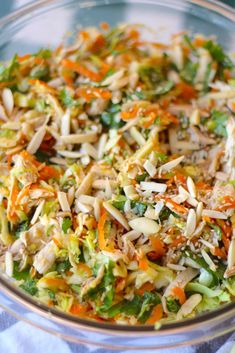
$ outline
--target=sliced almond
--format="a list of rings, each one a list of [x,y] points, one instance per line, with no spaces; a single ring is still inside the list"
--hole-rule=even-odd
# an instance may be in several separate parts
[[[90,191],[92,184],[93,177],[93,173],[89,172],[85,177],[79,187],[77,191],[76,190],[76,195],[77,197],[82,194],[88,194],[89,190]]]
[[[146,235],[156,234],[160,230],[160,226],[158,223],[151,219],[144,217],[138,217],[140,218],[136,218],[129,221],[129,224],[132,229],[138,232],[140,232]]]
[[[196,198],[197,194],[196,188],[194,182],[190,176],[187,179],[187,184],[188,190],[190,194],[193,198]]]
[[[147,191],[162,193],[166,191],[167,189],[167,185],[162,183],[150,182],[141,182],[140,185],[141,189]]]
[[[34,135],[30,142],[29,143],[27,147],[27,151],[31,154],[35,154],[39,148],[43,140],[46,133],[46,128],[47,127],[43,126],[38,129],[38,130]]]
[[[181,307],[178,312],[177,314],[177,318],[178,320],[182,319],[188,315],[192,313],[192,312],[201,301],[202,300],[202,296],[201,295],[197,293],[190,296]]]
[[[193,125],[199,125],[200,123],[200,113],[199,109],[194,109],[191,115],[190,116],[190,124]]]
[[[57,194],[60,205],[62,210],[65,212],[67,211],[70,212],[70,206],[68,202],[67,195],[65,192],[60,192],[60,190]]]
[[[73,159],[81,158],[83,156],[81,152],[75,151],[69,151],[66,150],[62,151],[57,151],[58,153],[59,154],[66,158],[75,158]]]
[[[205,209],[202,212],[202,216],[205,216],[216,219],[227,219],[227,215],[222,212],[213,210]]]
[[[61,136],[62,143],[63,142],[67,144],[80,144],[86,142],[96,142],[97,140],[97,133],[95,132],[88,132],[86,133],[78,134],[74,134],[63,136]]]
[[[174,168],[182,162],[185,157],[183,156],[180,157],[164,164],[159,168],[159,172],[162,173],[163,171],[165,172],[169,171]]]
[[[200,220],[201,220],[203,208],[203,203],[201,202],[199,202],[197,206],[196,213],[197,224]]]
[[[70,134],[70,111],[68,110],[66,110],[65,114],[62,116],[61,121],[61,134],[62,136],[66,136]]]
[[[126,219],[121,212],[112,205],[111,204],[107,202],[103,202],[103,207],[107,210],[109,214],[113,217],[127,230],[131,229],[130,228]]]
[[[12,114],[14,106],[14,98],[12,92],[9,88],[4,88],[2,92],[2,96],[3,104],[5,108],[8,115],[9,117]]]
[[[204,259],[209,266],[211,270],[215,272],[217,268],[217,267],[214,263],[210,257],[204,249],[202,249],[201,252],[201,254]]]
[[[45,203],[45,200],[42,200],[37,207],[33,216],[31,220],[31,223],[32,225],[36,223],[37,220],[40,215],[42,210]]]
[[[6,250],[5,257],[5,271],[8,276],[11,277],[13,276],[13,264],[14,264],[13,260],[13,256],[11,252],[7,251]]]
[[[151,177],[154,177],[157,171],[156,167],[148,160],[146,160],[143,166],[144,168]]]
[[[191,237],[193,234],[195,230],[196,226],[196,214],[194,210],[195,209],[190,209],[188,213],[187,221],[186,224],[185,233],[184,233],[186,237]]]

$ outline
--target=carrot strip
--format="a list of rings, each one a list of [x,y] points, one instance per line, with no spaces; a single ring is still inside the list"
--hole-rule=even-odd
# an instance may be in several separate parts
[[[19,193],[19,191],[18,182],[16,178],[14,178],[13,184],[9,199],[7,212],[7,216],[9,220],[15,220],[16,215],[15,212],[17,197]]]
[[[106,248],[106,244],[104,230],[104,226],[107,219],[107,214],[105,210],[103,208],[102,211],[101,216],[98,223],[98,241],[99,247],[102,251],[103,250]]]
[[[43,282],[50,287],[58,288],[60,290],[64,291],[68,289],[68,286],[65,280],[60,278],[43,278]]]
[[[186,297],[185,293],[183,289],[179,287],[174,287],[171,292],[172,292],[173,295],[178,298],[179,301],[181,305],[184,304],[185,300],[186,302]]]
[[[86,306],[78,303],[75,304],[74,303],[70,309],[70,313],[74,315],[77,315],[84,314],[88,311],[87,310]]]
[[[174,209],[180,213],[185,214],[187,213],[187,209],[183,206],[179,204],[178,204],[171,199],[169,198],[164,199],[167,201],[165,202],[169,202],[172,205]]]
[[[88,276],[92,276],[92,271],[89,266],[84,263],[80,263],[77,265],[77,269],[83,271],[81,272],[85,272]]]
[[[154,236],[150,236],[149,239],[150,239],[150,243],[154,251],[155,260],[159,259],[160,258],[165,255],[166,250],[165,250],[163,241],[161,239],[157,238]]]
[[[190,85],[185,82],[182,82],[178,84],[177,83],[176,88],[180,90],[180,93],[178,97],[181,98],[185,100],[189,100],[193,99],[197,97],[197,92],[194,87]]]
[[[144,270],[142,271],[146,271],[148,268],[149,267],[147,258],[145,256],[139,259],[139,269]]]
[[[91,80],[97,82],[101,81],[102,80],[104,75],[102,75],[100,74],[90,70],[80,63],[74,62],[68,59],[64,59],[63,61],[62,59],[62,66],[63,66],[71,70],[76,72],[81,75],[87,77]]]
[[[78,96],[82,97],[83,98],[88,102],[95,98],[101,98],[107,100],[111,99],[112,95],[112,94],[110,91],[99,88],[93,87],[84,88],[86,87],[79,87],[76,92]]]
[[[158,321],[163,317],[163,311],[162,306],[161,304],[157,304],[155,308],[153,310],[149,318],[146,322],[146,324],[151,325],[155,324]]]
[[[58,178],[60,174],[58,170],[57,170],[53,167],[49,166],[45,166],[39,173],[40,178],[43,180],[48,180],[52,178]]]
[[[136,292],[136,293],[140,295],[145,295],[143,294],[147,291],[150,292],[154,290],[155,289],[155,285],[153,283],[147,282],[143,284]]]
[[[24,187],[19,193],[17,197],[16,202],[16,203],[14,204],[19,205],[22,199],[29,194],[29,192],[31,185],[28,185]]]

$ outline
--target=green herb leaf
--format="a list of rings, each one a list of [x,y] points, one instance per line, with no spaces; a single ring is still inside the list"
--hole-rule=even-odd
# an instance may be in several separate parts
[[[151,292],[145,292],[143,299],[144,299],[141,308],[141,310],[138,316],[138,319],[141,323],[145,323],[150,316],[153,309],[156,305],[161,303],[161,300],[158,294]]]
[[[142,173],[144,174],[138,175],[136,177],[136,181],[139,182],[144,181],[146,178],[148,174],[146,173]]]
[[[183,70],[181,70],[180,75],[183,80],[191,84],[193,84],[196,74],[198,66],[198,64],[196,63],[191,62],[193,61],[188,60],[184,66]]]
[[[125,196],[121,195],[118,195],[114,197],[116,198],[112,200],[112,205],[116,208],[122,211],[124,210],[124,206],[126,201],[127,201],[127,198]]]
[[[221,240],[222,238],[222,231],[220,227],[214,224],[210,223],[208,223],[209,226],[213,229],[214,229],[216,235],[218,240]]]
[[[205,43],[204,43],[203,47],[209,51],[213,59],[219,63],[224,67],[222,68],[232,69],[234,66],[230,58],[225,54],[223,49],[220,45],[216,43],[211,40],[209,40]]]
[[[169,80],[170,81],[164,81],[160,83],[155,91],[155,95],[163,95],[169,92],[174,86],[174,82]]]
[[[59,273],[63,273],[67,271],[67,270],[71,268],[71,265],[69,259],[66,260],[57,264],[56,269],[57,272]]]
[[[26,279],[24,283],[19,286],[21,288],[27,292],[31,295],[33,296],[34,295],[38,292],[38,289],[36,285],[37,282],[33,279]]]
[[[60,91],[59,98],[64,106],[67,107],[71,107],[76,105],[77,103],[72,97],[70,93],[67,89],[63,89]]]
[[[18,224],[15,229],[15,236],[18,238],[19,237],[21,232],[27,231],[29,227],[29,221],[27,220],[25,221],[24,221]]]
[[[22,271],[19,271],[19,263],[15,261],[14,260],[13,271],[13,278],[15,278],[17,280],[25,280],[29,278],[29,269],[26,269]]]
[[[180,305],[178,300],[174,298],[170,297],[168,297],[166,301],[168,311],[173,313],[177,313],[180,308]]]
[[[131,203],[131,209],[133,213],[139,216],[143,216],[147,208],[147,204],[140,202],[132,200]]]
[[[107,111],[103,112],[100,118],[102,124],[107,127],[110,128],[117,129],[123,126],[125,123],[121,120],[119,115],[118,112],[120,112],[121,108],[119,104],[110,104],[109,109],[108,107]]]
[[[43,80],[44,81],[48,81],[49,75],[49,70],[48,66],[42,66],[41,65],[34,67],[30,72],[30,77],[37,79]]]
[[[16,70],[19,66],[18,59],[16,54],[11,60],[8,66],[6,67],[2,65],[0,65],[0,82],[9,81],[11,81],[14,77],[15,68]]]
[[[228,115],[226,113],[215,110],[213,110],[211,116],[209,120],[208,118],[207,124],[206,124],[209,131],[213,132],[219,136],[227,137],[226,124],[228,119]]]
[[[138,71],[140,78],[143,83],[145,83],[148,88],[152,88],[158,83],[164,80],[164,78],[160,67],[153,66],[146,64],[144,64],[140,66]]]
[[[64,234],[66,234],[68,230],[72,225],[72,222],[70,218],[64,218],[62,224],[62,229]]]

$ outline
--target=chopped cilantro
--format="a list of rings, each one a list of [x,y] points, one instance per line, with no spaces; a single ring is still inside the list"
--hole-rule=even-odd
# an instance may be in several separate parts
[[[120,118],[119,114],[118,113],[120,112],[121,108],[119,104],[110,104],[107,110],[108,111],[103,112],[100,118],[102,124],[106,127],[110,128],[117,129],[121,127],[125,124]]]
[[[66,234],[68,230],[72,225],[72,220],[69,218],[64,218],[62,223],[62,227],[63,233],[64,233]]]
[[[63,273],[68,270],[71,266],[70,262],[68,259],[62,262],[59,262],[56,267],[56,271],[59,273]]]
[[[203,47],[209,51],[213,59],[222,65],[223,68],[232,69],[234,66],[230,58],[224,52],[223,48],[218,44],[211,40],[209,40],[204,43]]]
[[[131,203],[131,209],[133,213],[139,216],[143,216],[147,208],[147,204],[140,202],[132,200]]]
[[[168,297],[166,301],[168,311],[173,313],[177,313],[180,308],[180,305],[178,300],[174,298],[170,297]]]
[[[13,271],[13,278],[15,278],[17,280],[25,280],[29,278],[29,270],[28,268],[21,271],[19,271],[19,263],[15,261],[14,260]]]
[[[209,120],[208,118],[207,124],[206,124],[209,131],[214,132],[216,135],[225,137],[227,136],[226,125],[228,119],[228,115],[226,113],[215,110],[213,110],[211,116]]]
[[[77,101],[73,99],[70,93],[67,89],[63,89],[60,91],[59,98],[64,106],[67,107],[71,107],[77,105]]]
[[[15,229],[15,236],[18,238],[19,237],[21,232],[27,231],[29,227],[29,221],[27,220],[25,221],[24,221],[18,224],[17,225]]]
[[[26,291],[27,292],[31,295],[33,296],[34,295],[38,292],[38,289],[36,285],[37,282],[33,279],[26,279],[23,284],[22,283],[19,287]]]
[[[191,62],[193,61],[188,60],[184,66],[185,67],[181,70],[180,75],[183,80],[191,84],[193,84],[196,74],[198,66],[198,64],[196,63]]]

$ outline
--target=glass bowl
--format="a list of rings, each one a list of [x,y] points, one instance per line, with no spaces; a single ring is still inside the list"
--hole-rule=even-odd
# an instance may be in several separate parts
[[[47,46],[55,47],[63,40],[83,26],[97,26],[102,21],[108,22],[111,26],[121,22],[138,23],[146,24],[156,30],[158,37],[162,40],[167,40],[171,34],[187,29],[194,33],[202,33],[206,35],[216,35],[225,48],[231,51],[235,49],[235,11],[231,8],[214,1],[194,0],[181,1],[175,0],[40,0],[23,8],[0,20],[0,60],[6,60],[10,58],[16,53],[23,54],[36,51],[41,48]],[[87,343],[101,346],[111,349],[159,350],[166,348],[189,344],[204,342],[235,329],[235,302],[224,306],[214,311],[202,314],[194,318],[175,323],[165,324],[156,331],[153,326],[120,326],[77,318],[45,306],[14,287],[4,275],[0,275],[0,306],[16,317],[48,332],[58,335],[67,340],[78,343]]]

